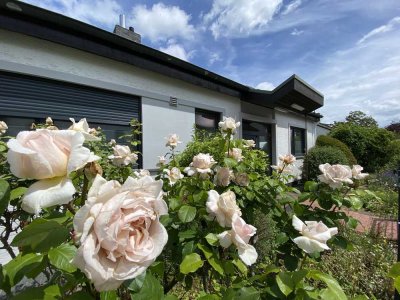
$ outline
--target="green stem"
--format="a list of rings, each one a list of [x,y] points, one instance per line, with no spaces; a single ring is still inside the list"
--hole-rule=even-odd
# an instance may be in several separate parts
[[[298,270],[301,270],[307,258],[307,255],[308,254],[304,253],[303,259],[302,259],[298,268]]]

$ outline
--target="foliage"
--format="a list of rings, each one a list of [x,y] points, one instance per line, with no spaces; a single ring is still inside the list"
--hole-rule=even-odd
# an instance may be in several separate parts
[[[365,114],[364,112],[360,111],[351,111],[347,117],[346,118],[346,122],[356,125],[366,127],[378,127],[378,124],[376,120],[372,117]]]
[[[330,136],[322,135],[318,137],[316,141],[316,146],[319,147],[327,146],[334,147],[339,149],[346,155],[348,163],[352,166],[357,164],[357,161],[353,154],[347,145],[337,139],[334,138]]]
[[[369,188],[374,192],[370,193],[362,191],[359,192],[360,199],[363,201],[365,209],[372,212],[375,215],[387,218],[396,219],[397,214],[398,210],[398,193],[387,187],[380,186],[379,188],[374,188],[370,184]]]
[[[318,146],[310,149],[304,158],[303,166],[302,175],[303,180],[316,180],[318,175],[320,174],[319,167],[320,164],[328,163],[331,164],[348,164],[348,160],[346,156],[343,151],[342,151],[336,147],[328,146]]]
[[[329,135],[345,143],[351,150],[360,165],[364,167],[366,172],[374,172],[378,170],[390,160],[388,149],[390,143],[394,138],[394,134],[382,128],[374,127],[367,127],[356,125],[352,123],[344,123],[338,125],[333,128]]]
[[[365,294],[372,299],[391,299],[393,296],[393,283],[391,279],[387,278],[387,274],[395,259],[394,245],[384,239],[367,234],[360,233],[350,230],[346,230],[344,234],[351,243],[343,248],[336,246],[332,246],[332,251],[323,258],[320,263],[309,260],[310,268],[314,268],[326,273],[337,279],[339,283],[348,296],[354,297],[357,295]]]

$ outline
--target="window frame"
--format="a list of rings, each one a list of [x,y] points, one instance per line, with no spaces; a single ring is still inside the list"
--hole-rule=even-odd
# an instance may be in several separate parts
[[[307,145],[306,130],[307,129],[294,126],[290,126],[290,143],[291,149],[290,147],[291,153],[291,154],[295,156],[297,158],[302,158],[305,156],[307,149]],[[296,152],[295,133],[296,132],[300,132],[302,141],[301,139],[302,148],[303,148],[301,152]]]
[[[195,128],[200,130],[204,130],[209,132],[213,132],[213,133],[217,132],[219,128],[218,125],[218,124],[221,120],[221,112],[217,111],[213,111],[199,108],[195,108]],[[213,129],[209,128],[210,129],[204,128],[197,124],[196,119],[196,118],[198,114],[206,114],[210,116],[213,116],[215,121],[215,126]]]

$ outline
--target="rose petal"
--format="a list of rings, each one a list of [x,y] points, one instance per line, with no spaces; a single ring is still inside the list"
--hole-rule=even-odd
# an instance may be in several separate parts
[[[56,205],[66,204],[73,199],[73,195],[76,191],[74,186],[71,180],[65,177],[60,177],[51,179],[41,180],[31,185],[28,189],[23,198],[21,208],[30,213],[34,213],[36,214],[40,212],[41,208],[44,208]]]
[[[251,245],[248,245],[248,244],[244,247],[239,247],[238,249],[238,253],[240,258],[245,264],[249,266],[255,263],[258,257],[258,254],[255,248]]]
[[[220,245],[224,248],[228,248],[232,243],[232,236],[230,231],[225,231],[221,233],[217,235],[217,236],[219,240]]]
[[[306,252],[307,253],[321,252],[321,251],[331,249],[325,244],[320,242],[309,238],[304,236],[300,236],[302,237],[298,237],[293,240],[298,246],[300,248]]]
[[[298,231],[301,232],[305,226],[305,224],[295,215],[293,215],[292,222],[293,227]]]

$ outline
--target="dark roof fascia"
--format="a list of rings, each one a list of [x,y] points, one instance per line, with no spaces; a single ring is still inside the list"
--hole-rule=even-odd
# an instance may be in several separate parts
[[[328,130],[332,130],[332,125],[322,123],[318,123],[317,126]]]
[[[23,2],[7,1],[0,0],[0,28],[32,36],[109,58],[178,79],[206,88],[236,97],[240,97],[242,92],[245,92],[250,88],[246,86],[207,70],[162,52],[138,43],[133,42],[91,25]],[[14,3],[21,8],[21,11],[10,10],[7,6],[9,2]]]

